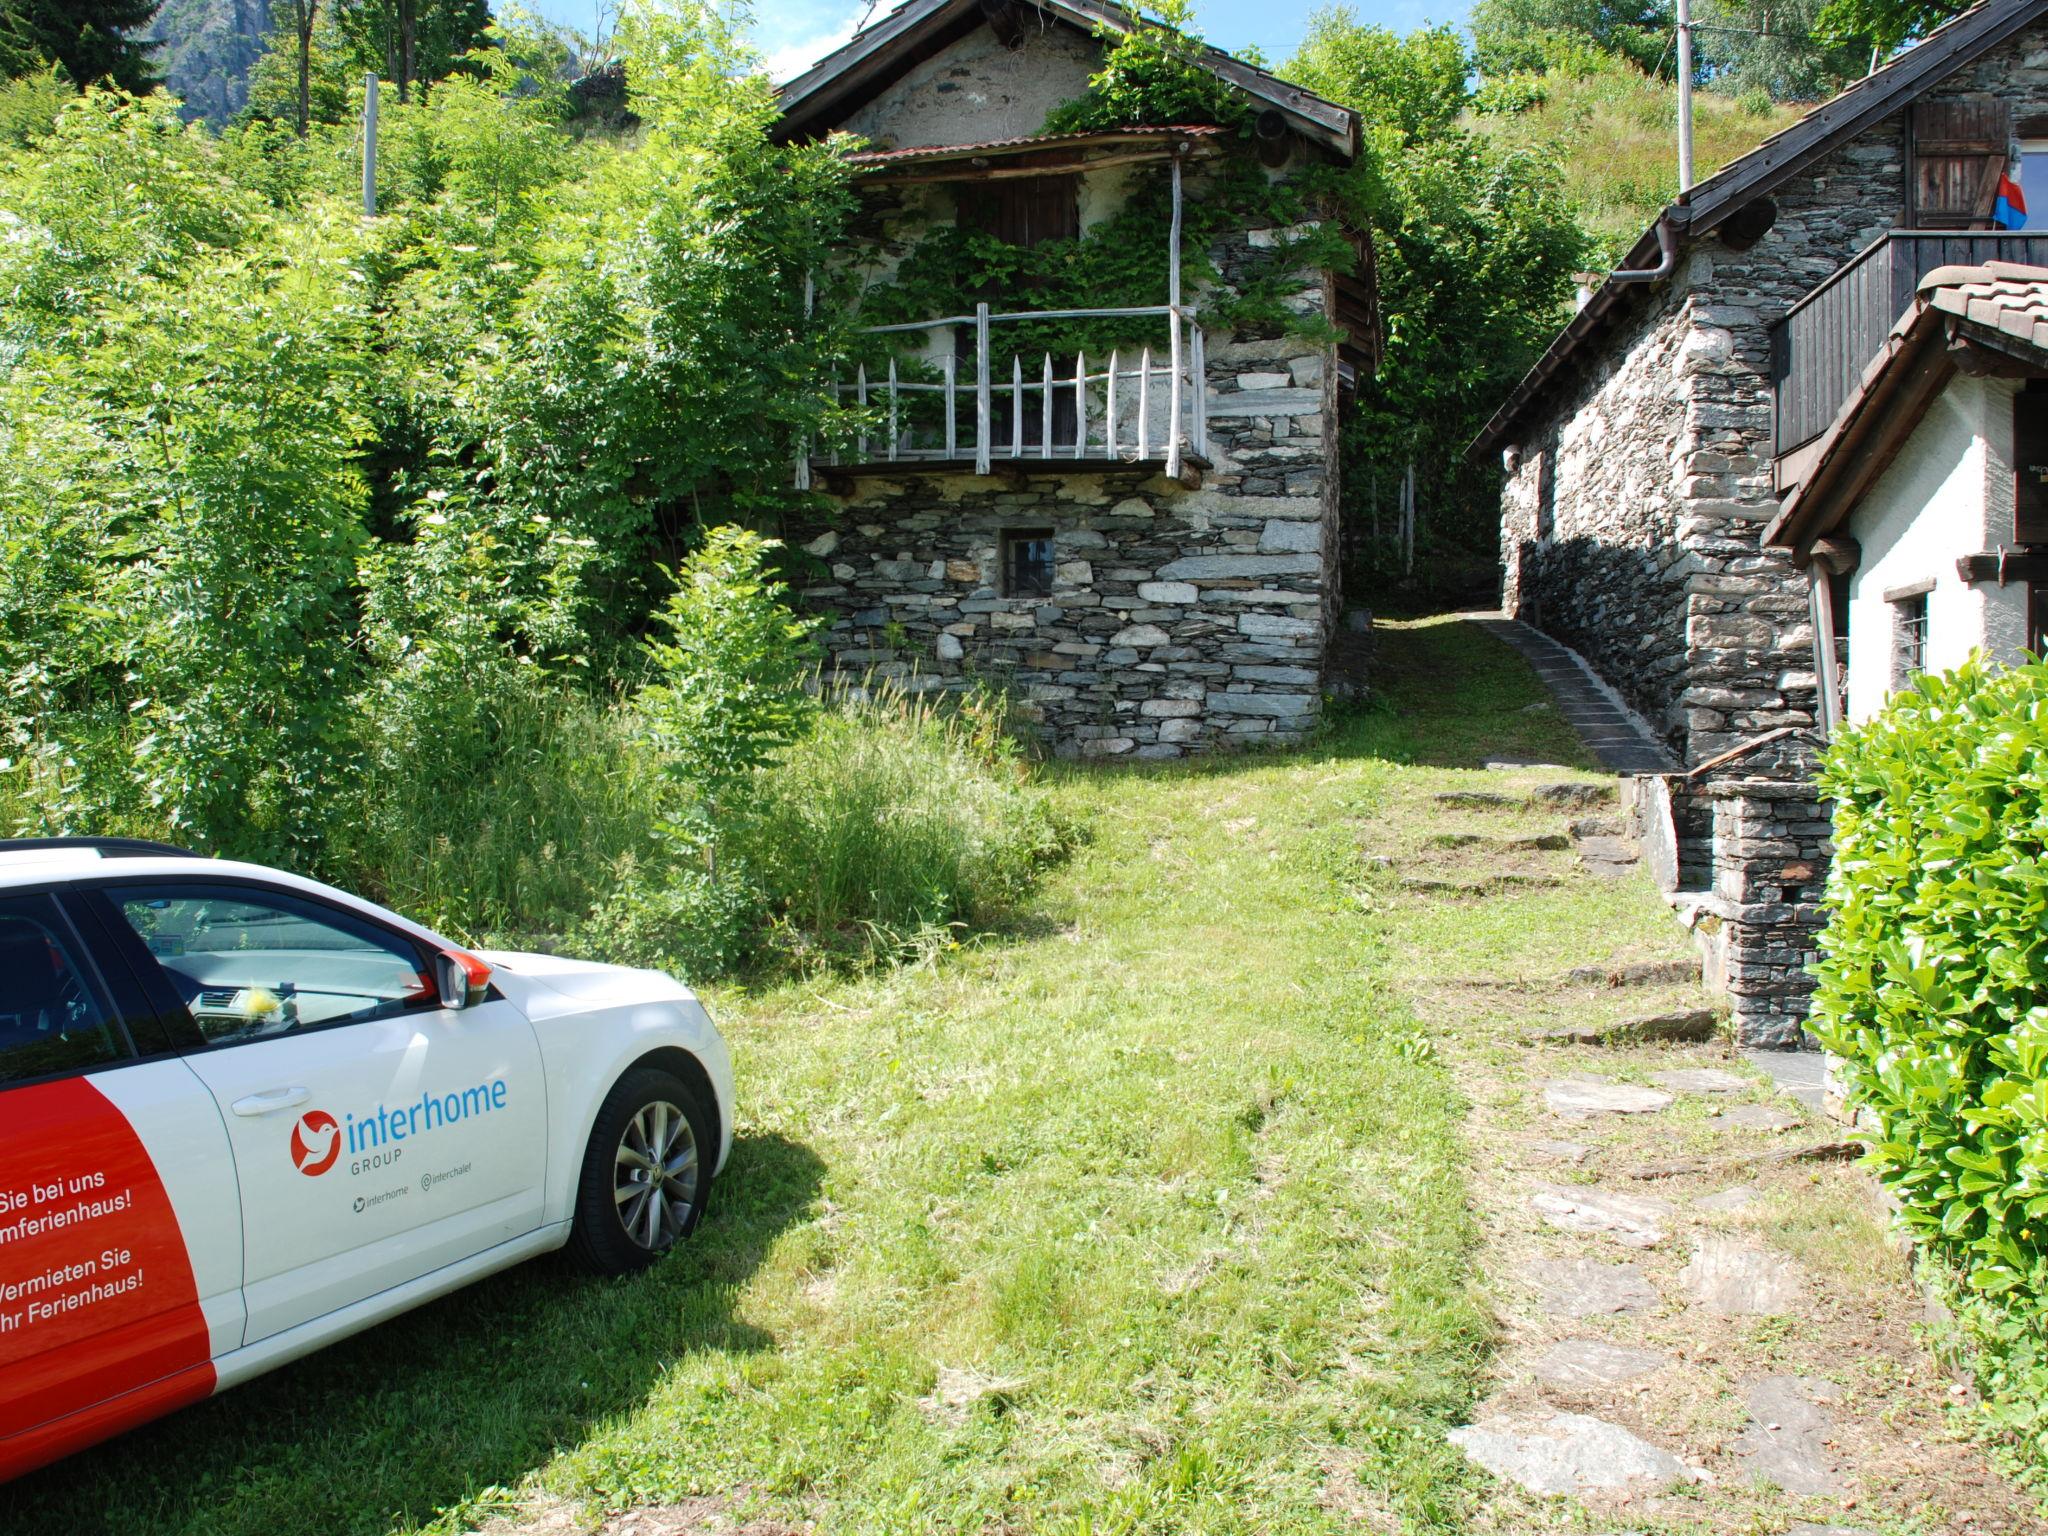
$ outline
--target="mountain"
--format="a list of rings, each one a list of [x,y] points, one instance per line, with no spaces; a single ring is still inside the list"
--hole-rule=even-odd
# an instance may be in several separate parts
[[[149,27],[149,35],[163,44],[152,59],[171,90],[185,100],[187,117],[203,118],[217,128],[246,103],[249,73],[260,53],[272,23],[271,0],[166,0]]]

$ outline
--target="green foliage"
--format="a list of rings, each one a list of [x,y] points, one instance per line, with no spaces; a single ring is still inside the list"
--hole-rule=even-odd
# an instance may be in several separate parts
[[[573,939],[575,951],[613,963],[662,970],[694,985],[728,976],[745,968],[757,954],[766,914],[764,894],[744,869],[729,859],[715,873],[690,866],[670,867],[649,879],[631,865],[615,869],[611,893],[593,910]]]
[[[817,668],[816,621],[796,616],[783,600],[788,588],[769,574],[767,561],[781,545],[734,526],[711,530],[701,550],[688,561],[659,620],[663,633],[645,646],[653,679],[638,695],[647,734],[680,782],[717,805],[769,763],[807,724],[814,707],[806,686]]]
[[[1073,837],[1041,791],[1029,785],[1001,729],[1001,700],[970,696],[964,708],[938,705],[883,687],[837,698],[775,770],[757,778],[750,814],[735,828],[735,846],[773,895],[782,943],[800,957],[846,955],[869,962],[914,951],[954,925],[991,923],[1007,913],[1030,887],[1042,867],[1065,852]]]
[[[2048,665],[2037,663],[1998,672],[1975,659],[1950,675],[1920,678],[1872,721],[1842,733],[1828,754],[1821,784],[1835,803],[1835,851],[1814,1029],[1845,1061],[1849,1090],[1878,1124],[1872,1160],[1916,1235],[1957,1259],[1977,1291],[2040,1298],[2048,1276],[2048,1024],[2048,871],[2042,842],[2048,823]]]
[[[138,94],[150,90],[157,82],[150,56],[157,45],[140,35],[157,10],[161,0],[0,0],[0,62],[10,74],[44,60],[54,61],[78,88],[107,83]]]
[[[1694,13],[1701,71],[1716,91],[1737,95],[1760,91],[1772,101],[1814,102],[1831,95],[1867,72],[1872,59],[1872,38],[1862,30],[1833,36],[1820,22],[1824,0],[1702,0]]]
[[[1471,63],[1455,30],[1448,26],[1425,27],[1404,37],[1384,28],[1362,24],[1348,5],[1315,12],[1299,50],[1288,66],[1288,76],[1357,110],[1368,125],[1393,130],[1404,144],[1451,129],[1468,103]]]
[[[1236,128],[1248,122],[1251,113],[1243,98],[1200,62],[1205,45],[1193,28],[1194,0],[1160,0],[1153,8],[1157,19],[1139,13],[1129,30],[1105,26],[1097,34],[1107,43],[1103,63],[1084,96],[1053,109],[1040,129],[1046,133],[1071,133],[1117,127],[1213,124]]]
[[[1812,1029],[1842,1060],[1843,1082],[1876,1129],[1868,1158],[1915,1238],[1953,1265],[1963,1285],[1988,1303],[1967,1314],[2004,1371],[2008,1406],[2033,1458],[2048,1461],[2048,1431],[2039,1389],[2048,1379],[2042,1308],[2048,1294],[2048,971],[2048,663],[1998,670],[1977,657],[1950,674],[1918,678],[1875,718],[1836,737],[1820,780],[1835,806],[1835,848]]]
[[[1343,428],[1345,516],[1361,534],[1358,579],[1368,585],[1398,570],[1392,530],[1396,490],[1411,462],[1416,468],[1424,550],[1487,551],[1499,510],[1493,473],[1466,465],[1463,452],[1471,437],[1552,335],[1588,247],[1553,164],[1536,155],[1504,150],[1451,120],[1463,101],[1464,72],[1454,36],[1439,28],[1402,37],[1360,23],[1342,9],[1320,12],[1286,76],[1361,112],[1368,133],[1368,165],[1352,178],[1355,213],[1375,227],[1386,347],[1377,377],[1360,381],[1358,406]]]
[[[75,95],[56,66],[26,60],[18,70],[9,69],[0,60],[0,149],[26,146],[49,134],[63,106]]]
[[[1918,39],[1962,13],[1968,7],[1950,0],[1830,0],[1818,10],[1814,23],[1815,32],[1822,40],[1869,49],[1874,46],[1880,57],[1889,56],[1904,44]]]
[[[1675,65],[1667,45],[1674,23],[1674,10],[1668,0],[1477,0],[1471,14],[1474,60],[1483,74],[1492,77],[1521,72],[1571,71],[1581,66],[1588,53],[1624,59],[1641,71],[1671,78]]]

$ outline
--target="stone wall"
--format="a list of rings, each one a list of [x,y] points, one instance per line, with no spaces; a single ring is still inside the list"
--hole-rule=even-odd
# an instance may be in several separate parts
[[[1906,119],[1902,112],[1870,128],[1773,192],[1778,218],[1760,242],[1739,252],[1711,235],[1684,254],[1672,280],[1641,291],[1632,317],[1580,349],[1576,368],[1551,385],[1546,410],[1518,429],[1503,496],[1504,605],[1577,648],[1660,730],[1683,762],[1694,766],[1781,725],[1810,726],[1816,704],[1806,579],[1781,552],[1760,549],[1759,534],[1776,510],[1769,328],[1794,303],[1904,219]],[[1810,954],[1819,919],[1818,890],[1801,902],[1720,896],[1722,886],[1762,890],[1774,883],[1781,842],[1802,842],[1795,866],[1825,855],[1825,836],[1801,758],[1784,750],[1735,762],[1698,791],[1713,805],[1715,902],[1727,908],[1728,983],[1744,1038],[1795,1043],[1809,988],[1800,957]],[[1932,89],[1926,99],[1986,90],[2010,98],[2016,120],[2048,112],[2048,24],[2038,24]],[[1783,824],[1767,824],[1768,793],[1757,785],[1774,785],[1789,797]]]
[[[1317,725],[1325,652],[1339,606],[1334,349],[1296,336],[1208,333],[1209,464],[1195,489],[1145,468],[1084,473],[1030,460],[983,477],[956,472],[823,473],[831,510],[796,536],[828,569],[800,595],[830,619],[826,637],[834,668],[850,679],[872,674],[916,690],[960,689],[979,679],[1003,686],[1051,747],[1065,755],[1171,758],[1206,748],[1302,741]],[[1044,598],[1004,596],[1000,555],[1005,530],[1054,530],[1054,591]],[[1227,280],[1278,240],[1279,231],[1251,230],[1211,254]],[[1319,274],[1305,274],[1292,307],[1306,317],[1326,314],[1331,295]]]
[[[1724,924],[1723,975],[1739,1042],[1753,1046],[1791,1047],[1803,1044],[1818,936],[1825,917],[1821,904],[1830,852],[1830,813],[1809,785],[1779,779],[1725,779],[1712,789],[1716,909]]]

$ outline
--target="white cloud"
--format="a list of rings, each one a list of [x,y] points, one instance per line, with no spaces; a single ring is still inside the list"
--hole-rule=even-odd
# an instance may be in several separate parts
[[[788,81],[849,40],[870,8],[865,0],[771,0],[757,11],[753,29],[755,45],[762,51],[767,72],[776,82]]]

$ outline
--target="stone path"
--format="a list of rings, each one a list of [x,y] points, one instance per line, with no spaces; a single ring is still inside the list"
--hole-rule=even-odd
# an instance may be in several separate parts
[[[1830,1153],[1844,1132],[1820,1114],[1812,1057],[1792,1066],[1735,1051],[1678,928],[1639,869],[1598,870],[1545,835],[1602,809],[1614,786],[1522,764],[1452,775],[1389,816],[1359,856],[1394,915],[1390,943],[1409,921],[1439,937],[1448,919],[1469,947],[1452,974],[1408,976],[1403,987],[1467,1093],[1475,1200],[1500,1333],[1488,1388],[1448,1437],[1481,1479],[1465,1523],[1479,1536],[1796,1536],[2017,1536],[2046,1529],[2036,1500],[2001,1479],[1948,1415],[1957,1398],[1915,1331],[1925,1312],[1861,1173]]]
[[[1462,617],[1511,646],[1527,660],[1550,691],[1561,714],[1571,724],[1595,759],[1604,767],[1616,773],[1663,773],[1679,771],[1679,765],[1598,683],[1587,665],[1573,652],[1549,636],[1520,621],[1492,613],[1475,613]]]

